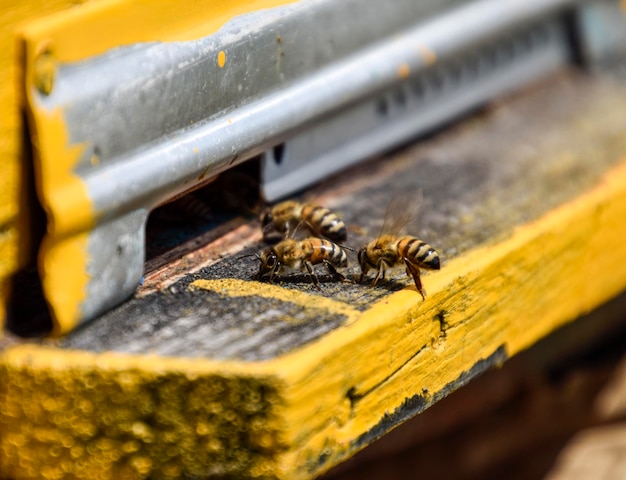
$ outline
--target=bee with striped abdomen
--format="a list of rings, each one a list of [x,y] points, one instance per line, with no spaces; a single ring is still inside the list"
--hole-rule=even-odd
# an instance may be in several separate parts
[[[283,238],[291,238],[298,227],[302,225],[314,236],[328,239],[334,242],[344,242],[347,237],[347,231],[344,222],[333,212],[326,208],[316,205],[289,200],[278,204],[273,207],[267,209],[262,213],[260,218],[263,230],[264,239],[267,241],[273,231],[279,232]]]
[[[361,282],[370,269],[377,269],[378,271],[372,283],[373,287],[380,279],[384,279],[386,269],[405,264],[407,274],[413,278],[416,288],[424,299],[426,294],[421,283],[420,268],[436,270],[440,270],[440,259],[433,247],[415,237],[407,236],[383,235],[360,249],[357,254],[358,261],[362,272],[359,282]]]
[[[174,204],[184,215],[193,220],[211,221],[214,219],[211,207],[208,205],[200,198],[193,193],[191,193],[175,200]]]
[[[269,282],[273,282],[274,275],[285,269],[302,271],[306,269],[315,287],[319,289],[319,281],[313,269],[313,265],[324,264],[331,275],[344,282],[345,278],[336,268],[342,268],[347,266],[347,255],[342,248],[329,240],[312,237],[301,240],[286,239],[273,246],[267,248],[260,253],[260,267],[256,278],[260,279],[269,273]]]
[[[376,285],[378,281],[384,278],[387,269],[404,265],[408,276],[413,278],[416,288],[424,300],[426,293],[421,284],[420,269],[440,270],[440,257],[434,248],[425,242],[413,236],[397,234],[415,217],[421,201],[407,206],[404,197],[398,197],[391,201],[387,211],[381,233],[377,238],[358,250],[357,257],[361,269],[360,284],[371,269],[376,269],[377,273],[371,285]]]

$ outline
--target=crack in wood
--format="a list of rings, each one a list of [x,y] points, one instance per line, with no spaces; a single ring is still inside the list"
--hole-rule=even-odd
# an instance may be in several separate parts
[[[357,393],[357,387],[351,387],[346,394],[346,398],[350,401],[350,407],[352,412],[356,408],[356,404],[362,399],[376,390],[382,387],[386,382],[390,380],[417,356],[429,347],[429,345],[424,345],[389,374],[363,393]]]

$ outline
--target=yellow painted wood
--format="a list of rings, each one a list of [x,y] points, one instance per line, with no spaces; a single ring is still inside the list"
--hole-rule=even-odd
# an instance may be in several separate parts
[[[430,295],[422,305],[412,288],[403,290],[364,313],[352,330],[337,331],[309,351],[310,357],[300,351],[298,361],[315,364],[309,376],[302,374],[307,368],[294,360],[287,363],[298,371],[297,387],[291,391],[293,404],[288,422],[300,422],[292,441],[302,441],[305,445],[285,455],[291,465],[305,464],[318,457],[320,449],[328,449],[342,459],[351,440],[374,427],[384,413],[392,411],[415,392],[426,390],[430,396],[439,392],[478,359],[486,358],[502,345],[510,356],[528,347],[558,327],[610,299],[626,288],[626,163],[608,173],[594,190],[550,213],[536,222],[519,228],[511,238],[503,242],[477,249],[448,263],[441,271],[427,277]],[[319,405],[310,398],[328,397],[334,386],[335,398],[331,405],[339,406],[350,387],[363,396],[352,410],[321,415],[314,410]],[[438,319],[444,311],[445,336],[441,331]],[[312,379],[317,375],[325,377],[324,381]]]
[[[449,386],[478,362],[502,348],[510,356],[524,349],[557,328],[611,298],[626,288],[626,161],[609,170],[593,188],[508,235],[448,261],[441,270],[424,277],[430,295],[423,302],[413,286],[390,295],[363,312],[357,312],[337,301],[251,281],[221,280],[196,281],[191,288],[205,288],[224,294],[281,296],[298,304],[324,301],[324,308],[351,316],[346,325],[293,352],[265,362],[227,362],[64,351],[48,347],[15,346],[0,353],[0,462],[1,472],[12,478],[57,478],[65,472],[81,478],[175,478],[181,475],[207,476],[227,471],[231,474],[296,479],[311,478],[359,449],[358,437],[373,433],[386,414],[392,414],[418,391],[427,404],[449,391]],[[218,422],[218,429],[208,419]]]
[[[62,11],[21,25],[18,34],[22,51],[24,70],[21,79],[31,125],[31,136],[35,156],[38,193],[43,207],[48,217],[48,228],[39,252],[39,271],[46,299],[50,305],[54,327],[53,334],[61,334],[72,330],[82,318],[80,307],[85,298],[89,281],[87,241],[89,231],[94,225],[94,214],[86,187],[74,171],[84,146],[70,145],[62,111],[48,111],[40,107],[33,97],[35,91],[48,95],[54,87],[55,68],[60,63],[85,59],[119,46],[151,41],[179,41],[196,39],[213,33],[234,17],[260,9],[292,3],[285,0],[256,0],[248,2],[233,0],[218,2],[211,0],[176,2],[168,0],[101,0],[74,9]],[[221,51],[215,63],[222,67],[226,63],[226,53]]]
[[[207,280],[197,280],[190,285],[194,288],[212,290],[223,295],[232,296],[257,296],[279,300],[307,307],[323,308],[336,314],[347,316],[347,324],[350,324],[356,320],[360,314],[360,312],[343,302],[324,297],[316,296],[296,290],[286,289],[276,285],[259,282],[242,281],[237,279],[227,278],[229,279]]]
[[[0,0],[0,327],[4,322],[6,301],[9,291],[10,276],[29,261],[30,239],[20,218],[20,208],[24,212],[25,206],[20,198],[21,177],[20,162],[31,161],[27,156],[27,151],[24,147],[25,133],[20,111],[20,101],[21,93],[18,88],[18,79],[20,71],[18,54],[16,50],[17,42],[17,31],[24,22],[74,7],[88,1],[66,0],[28,0],[20,2],[9,0]]]

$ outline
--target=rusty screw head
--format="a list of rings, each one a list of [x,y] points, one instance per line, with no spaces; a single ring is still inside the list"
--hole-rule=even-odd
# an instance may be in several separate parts
[[[40,93],[47,96],[51,93],[54,86],[54,80],[56,69],[56,62],[50,49],[45,49],[36,57],[34,65],[34,82],[35,86]]]

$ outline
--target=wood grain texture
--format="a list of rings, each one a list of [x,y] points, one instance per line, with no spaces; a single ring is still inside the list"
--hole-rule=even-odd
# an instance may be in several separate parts
[[[321,291],[315,289],[306,275],[292,275],[273,286],[250,279],[259,267],[254,257],[240,258],[241,252],[209,263],[163,290],[138,297],[59,341],[16,342],[0,351],[0,404],[10,406],[0,412],[0,468],[14,478],[32,478],[35,471],[53,479],[64,467],[76,475],[109,478],[160,478],[225,476],[313,478],[473,378],[623,291],[626,285],[626,136],[626,98],[623,80],[567,72],[414,147],[346,173],[314,192],[322,204],[339,210],[350,227],[349,245],[357,247],[378,233],[388,201],[399,193],[412,202],[420,190],[423,202],[418,226],[412,232],[437,248],[444,262],[441,270],[423,276],[428,295],[424,302],[402,270],[378,287],[333,282],[320,273]],[[242,242],[242,253],[256,252],[261,245]],[[355,263],[344,272],[351,280],[359,277]]]
[[[366,480],[427,478],[434,477],[443,480],[466,480],[479,478],[484,480],[544,478],[551,469],[563,470],[569,475],[581,467],[593,467],[593,460],[610,472],[609,463],[620,457],[619,443],[605,437],[604,445],[596,451],[601,454],[569,465],[564,469],[558,468],[556,463],[559,453],[576,433],[587,428],[611,423],[616,425],[624,421],[624,414],[614,411],[608,415],[600,405],[603,399],[611,396],[619,378],[626,337],[626,293],[560,329],[518,355],[506,361],[502,368],[489,371],[398,428],[322,477],[326,480]],[[584,459],[566,454],[566,460]]]

